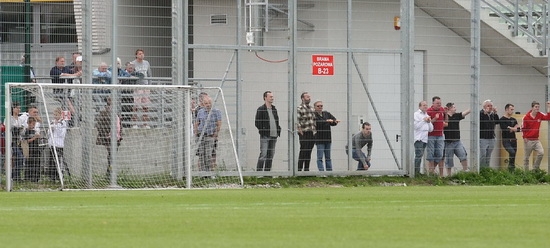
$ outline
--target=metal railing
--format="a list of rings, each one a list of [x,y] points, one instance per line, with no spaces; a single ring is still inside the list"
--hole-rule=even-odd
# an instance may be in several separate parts
[[[480,0],[484,5],[483,7],[488,9],[491,11],[491,15],[500,18],[506,22],[511,30],[514,37],[521,36],[526,36],[530,42],[533,42],[537,44],[541,55],[546,55],[546,51],[548,47],[547,41],[548,29],[548,16],[547,9],[548,1],[544,0],[537,3],[533,0],[528,0],[527,2],[518,0]]]
[[[120,91],[118,97],[121,108],[120,114],[122,117],[122,124],[127,127],[141,127],[145,126],[152,127],[168,127],[172,125],[172,113],[173,107],[169,97],[166,97],[166,92],[162,91],[153,91],[148,94],[147,112],[142,112],[136,111],[135,106],[134,97],[137,93],[132,90],[127,89]],[[73,90],[56,95],[52,95],[43,100],[51,104],[57,104],[64,109],[68,109],[72,108],[76,110],[83,108],[79,104],[79,100],[82,94],[86,94],[86,92],[81,90]],[[109,91],[96,91],[91,92],[94,99],[92,109],[97,112],[102,109],[106,103],[105,99],[111,95]],[[147,77],[142,78],[149,81],[149,85],[173,85],[172,78],[162,77]],[[35,77],[36,83],[50,83],[52,78],[50,77]],[[138,80],[134,77],[118,77],[119,84],[123,85],[123,82],[129,80]],[[75,116],[74,124],[78,125],[79,120],[78,116]],[[82,79],[79,77],[63,77],[65,79]],[[138,117],[145,115],[149,118],[144,120]],[[42,104],[36,104],[38,107]],[[38,97],[35,101],[39,101]]]

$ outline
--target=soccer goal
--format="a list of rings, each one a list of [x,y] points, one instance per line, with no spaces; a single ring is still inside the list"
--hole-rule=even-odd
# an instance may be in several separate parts
[[[5,152],[6,168],[4,177],[8,190],[39,189],[139,189],[164,188],[238,188],[243,186],[242,174],[231,128],[231,121],[222,90],[214,87],[170,86],[162,85],[105,85],[83,84],[47,84],[11,83],[6,85],[6,99],[5,123],[6,152],[13,148],[13,153]]]

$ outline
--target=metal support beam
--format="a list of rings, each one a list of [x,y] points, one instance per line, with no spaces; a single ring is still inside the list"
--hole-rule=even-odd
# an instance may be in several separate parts
[[[480,48],[481,44],[480,42],[481,38],[480,11],[480,0],[471,0],[471,30],[470,45],[471,53],[470,57],[471,71],[471,101],[472,116],[473,120],[470,124],[470,145],[471,149],[470,164],[470,169],[479,171],[480,147],[479,139],[480,117],[479,111],[480,111],[479,105],[480,101],[479,99],[480,81],[480,60],[481,52]]]
[[[414,133],[413,125],[410,124],[414,118],[413,114],[417,105],[413,103],[415,94],[414,89],[415,82],[414,71],[414,0],[401,0],[401,84],[401,106],[400,106],[402,114],[401,123],[402,137],[401,135],[402,145],[402,163],[405,169],[411,177],[415,176],[413,159],[414,149],[413,133]]]

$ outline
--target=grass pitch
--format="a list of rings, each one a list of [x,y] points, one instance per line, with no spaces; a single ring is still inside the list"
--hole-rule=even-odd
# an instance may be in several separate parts
[[[399,187],[301,188],[222,190],[125,191],[28,192],[0,192],[0,239],[5,247],[264,247],[461,247],[547,247],[550,243],[548,228],[550,221],[550,186],[517,186]]]

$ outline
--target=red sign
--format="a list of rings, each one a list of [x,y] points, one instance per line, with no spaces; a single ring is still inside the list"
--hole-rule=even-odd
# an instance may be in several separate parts
[[[321,76],[335,75],[334,74],[334,59],[333,55],[312,55],[312,75]]]

